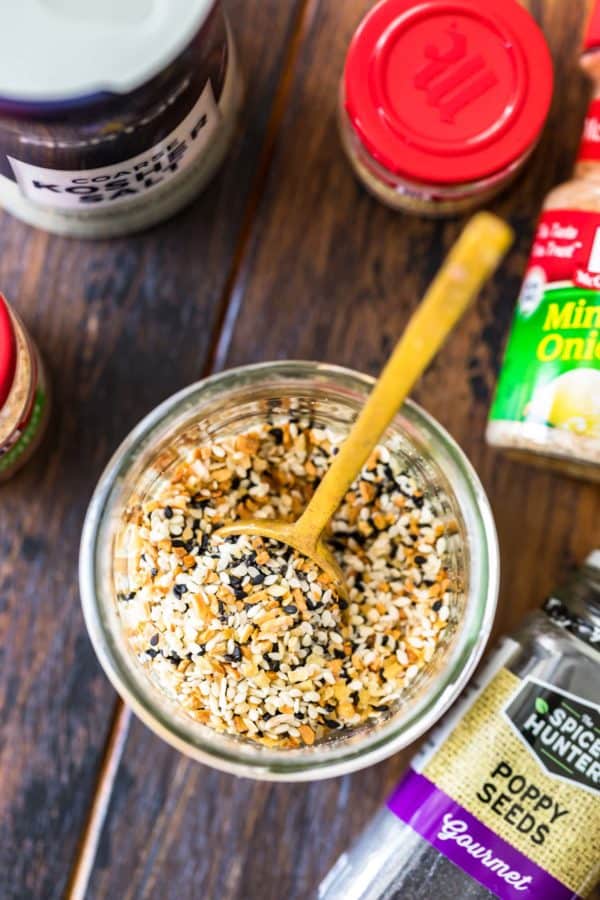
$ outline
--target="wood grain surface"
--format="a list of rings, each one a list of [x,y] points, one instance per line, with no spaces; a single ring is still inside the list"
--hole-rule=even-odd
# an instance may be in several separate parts
[[[230,0],[229,5],[247,77],[245,118],[226,166],[203,197],[165,226],[127,240],[87,243],[51,237],[4,216],[0,222],[0,285],[30,327],[49,364],[55,399],[50,435],[34,460],[0,492],[1,759],[0,820],[0,897],[57,898],[63,896],[93,796],[116,697],[100,669],[85,632],[77,591],[77,554],[83,516],[95,481],[109,456],[136,421],[162,399],[204,373],[220,325],[272,107],[300,6],[287,0]],[[261,17],[268,19],[269,29],[255,27]]]
[[[390,212],[372,200],[354,178],[343,157],[335,127],[336,92],[348,40],[371,1],[364,0],[228,0],[250,90],[240,135],[222,174],[190,210],[153,232],[133,239],[88,245],[48,237],[5,218],[0,223],[0,285],[20,309],[49,359],[57,395],[56,410],[45,450],[0,494],[1,704],[0,896],[61,897],[81,851],[80,839],[112,755],[120,750],[114,731],[108,759],[104,751],[115,707],[114,695],[96,664],[78,609],[75,570],[78,538],[85,505],[103,463],[134,422],[158,401],[210,368],[270,359],[313,358],[376,373],[461,225],[460,219],[434,222]],[[361,773],[313,785],[272,785],[234,779],[188,761],[132,719],[104,820],[98,815],[85,833],[84,850],[100,839],[87,891],[89,898],[197,898],[201,900],[310,900],[321,877],[386,796],[408,761],[410,750]],[[544,139],[521,179],[492,206],[516,227],[518,239],[509,259],[420,384],[414,396],[457,438],[479,471],[494,507],[502,551],[502,587],[495,634],[511,630],[600,538],[600,494],[598,488],[511,462],[486,447],[483,439],[486,417],[539,206],[550,187],[570,174],[589,91],[575,65],[586,1],[533,0],[527,4],[545,31],[556,63],[556,96]],[[121,739],[129,720],[120,715]],[[99,790],[113,787],[106,777]]]

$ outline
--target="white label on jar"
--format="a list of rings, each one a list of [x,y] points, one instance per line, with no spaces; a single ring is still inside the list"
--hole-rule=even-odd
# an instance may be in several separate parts
[[[149,193],[189,167],[206,149],[220,121],[220,114],[209,79],[196,103],[186,117],[168,136],[147,150],[122,162],[87,170],[58,170],[39,167],[8,157],[18,183],[24,195],[38,205],[55,209],[94,209],[100,207],[110,207]]]

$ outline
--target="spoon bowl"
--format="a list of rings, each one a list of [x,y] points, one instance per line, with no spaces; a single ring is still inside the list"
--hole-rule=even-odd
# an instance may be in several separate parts
[[[347,594],[343,573],[331,550],[320,535],[315,541],[315,537],[298,528],[296,523],[260,518],[254,518],[236,522],[220,528],[217,533],[222,538],[244,535],[261,537],[274,540],[286,544],[299,552],[320,567],[332,581],[338,594],[345,598]]]

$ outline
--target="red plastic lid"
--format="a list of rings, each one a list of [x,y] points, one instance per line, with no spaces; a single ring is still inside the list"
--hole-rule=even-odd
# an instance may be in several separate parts
[[[588,20],[583,43],[583,52],[600,48],[600,2],[597,0],[593,6]]]
[[[383,0],[363,20],[349,48],[344,75],[346,111],[358,136],[371,155],[386,169],[412,180],[440,185],[475,181],[500,172],[521,157],[533,145],[544,124],[551,100],[553,83],[552,63],[544,37],[534,21],[514,0]]]
[[[11,317],[4,295],[0,294],[0,409],[4,404],[10,391],[14,378],[16,363],[16,339]]]

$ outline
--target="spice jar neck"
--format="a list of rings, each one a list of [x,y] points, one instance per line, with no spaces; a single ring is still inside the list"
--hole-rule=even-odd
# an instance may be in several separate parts
[[[544,606],[544,610],[551,619],[587,645],[600,652],[600,550],[596,550],[588,558],[585,564],[577,571],[566,585],[549,597]]]
[[[600,180],[600,51],[586,52],[581,58],[581,67],[592,83],[592,94],[584,122],[582,136],[577,159],[578,167],[576,171],[576,176],[588,180]],[[582,168],[581,164],[585,164]]]

